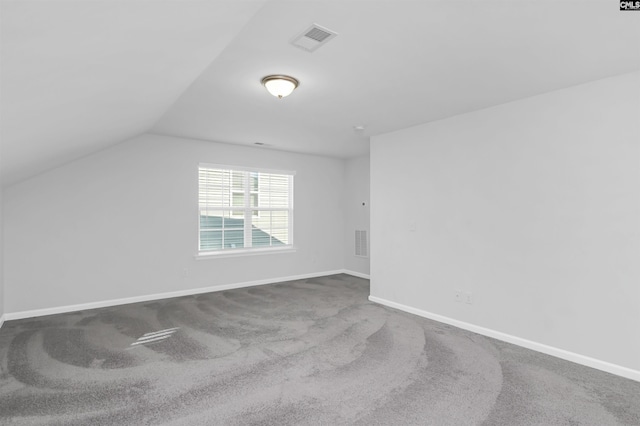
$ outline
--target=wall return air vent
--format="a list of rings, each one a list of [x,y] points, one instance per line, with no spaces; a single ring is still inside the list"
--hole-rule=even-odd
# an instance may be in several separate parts
[[[368,245],[367,230],[355,230],[355,255],[359,257],[368,257]]]
[[[314,23],[314,24],[298,35],[291,41],[291,44],[308,52],[313,52],[321,46],[325,44],[337,35],[337,33]]]

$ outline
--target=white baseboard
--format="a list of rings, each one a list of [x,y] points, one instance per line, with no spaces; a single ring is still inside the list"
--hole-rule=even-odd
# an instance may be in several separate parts
[[[490,329],[429,312],[374,296],[369,296],[370,301],[423,317],[463,329],[509,343],[569,361],[589,367],[597,369],[636,381],[640,381],[640,371],[607,362],[561,349],[525,339]]]
[[[199,294],[269,284],[317,277],[345,273],[344,270],[334,270],[307,274],[236,283],[192,289],[138,296],[125,298],[56,307],[9,313],[4,313],[4,320],[15,320],[70,312],[114,306],[135,303]]]
[[[370,279],[370,275],[350,270],[344,269],[343,268],[342,273],[365,279]]]

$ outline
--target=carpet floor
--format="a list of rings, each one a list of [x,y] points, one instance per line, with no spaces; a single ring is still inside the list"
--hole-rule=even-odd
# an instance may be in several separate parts
[[[640,383],[595,370],[369,302],[369,281],[346,275],[325,277],[7,322],[0,331],[0,424],[49,425],[529,425],[640,425]]]

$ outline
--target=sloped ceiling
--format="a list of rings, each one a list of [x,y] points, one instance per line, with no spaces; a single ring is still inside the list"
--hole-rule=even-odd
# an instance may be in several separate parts
[[[640,13],[618,11],[618,4],[610,0],[584,1],[507,0],[417,1],[398,0],[192,1],[50,1],[2,2],[2,91],[3,182],[10,183],[144,132],[250,145],[258,141],[279,149],[348,158],[368,152],[368,136],[394,130],[602,78],[640,69]],[[312,54],[292,47],[288,41],[314,22],[339,32],[338,36]],[[282,101],[268,95],[259,82],[263,76],[275,73],[291,74],[301,80],[300,88]],[[365,132],[354,132],[355,125],[366,125]]]
[[[1,2],[1,103],[2,183],[6,185],[146,132],[184,91],[221,52],[260,8],[265,1],[230,0],[226,1],[159,1],[138,0],[6,1]]]
[[[158,133],[209,140],[249,144],[261,141],[276,148],[341,157],[355,156],[367,152],[367,137],[638,69],[640,65],[640,13],[619,12],[617,3],[609,1],[444,1],[302,1],[269,1],[153,128]],[[338,32],[338,36],[312,54],[290,46],[289,41],[314,22]],[[290,97],[280,100],[267,95],[259,83],[262,76],[285,73],[300,79],[301,85]],[[353,132],[356,125],[367,126],[363,133]]]

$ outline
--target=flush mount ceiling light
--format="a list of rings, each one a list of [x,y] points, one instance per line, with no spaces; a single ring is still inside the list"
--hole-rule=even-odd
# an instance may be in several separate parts
[[[291,94],[295,88],[297,88],[299,84],[298,80],[292,77],[283,75],[270,75],[262,78],[262,83],[265,87],[269,93],[281,99]]]

